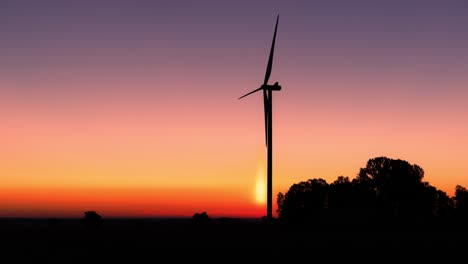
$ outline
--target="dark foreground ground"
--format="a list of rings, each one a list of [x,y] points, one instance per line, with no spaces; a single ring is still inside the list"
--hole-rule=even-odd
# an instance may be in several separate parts
[[[332,260],[360,261],[367,260],[374,262],[402,262],[419,260],[423,261],[440,259],[444,264],[450,259],[468,260],[468,228],[446,224],[434,226],[421,224],[403,227],[398,225],[378,224],[373,228],[368,225],[330,224],[295,225],[267,224],[257,220],[220,218],[211,220],[209,224],[194,224],[188,219],[104,219],[101,226],[95,229],[85,227],[80,219],[0,219],[0,263],[181,263],[179,261],[229,263],[246,263],[271,261],[287,263],[298,262],[322,263]]]

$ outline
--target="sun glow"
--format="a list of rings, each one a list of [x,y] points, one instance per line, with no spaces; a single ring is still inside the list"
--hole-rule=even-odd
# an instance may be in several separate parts
[[[257,176],[255,188],[255,199],[256,203],[261,204],[265,204],[266,202],[266,191],[265,174],[264,169],[263,167],[259,167],[258,171],[256,176]]]

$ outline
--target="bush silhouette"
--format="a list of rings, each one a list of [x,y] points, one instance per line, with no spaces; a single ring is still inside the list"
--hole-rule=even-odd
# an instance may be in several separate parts
[[[102,218],[99,214],[94,211],[86,211],[85,213],[84,211],[84,216],[83,221],[86,228],[98,228],[101,226]]]
[[[211,221],[207,213],[205,212],[201,212],[203,213],[195,213],[192,217],[191,222],[197,224],[205,224]]]

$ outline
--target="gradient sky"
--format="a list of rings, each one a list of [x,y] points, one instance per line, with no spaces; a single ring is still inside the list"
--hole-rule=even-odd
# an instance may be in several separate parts
[[[2,0],[0,6],[0,216],[48,217],[53,216],[81,216],[85,210],[94,210],[105,216],[188,216],[204,211],[213,216],[258,217],[266,215],[265,172],[266,159],[262,99],[260,93],[237,101],[239,96],[259,87],[264,77],[276,16],[280,14],[271,82],[277,81],[284,88],[273,97],[273,195],[287,191],[292,184],[312,178],[322,178],[331,183],[340,175],[353,178],[369,159],[379,156],[403,159],[426,170],[424,180],[452,196],[456,185],[468,186],[468,112],[468,3],[464,1],[137,1],[14,1]]]

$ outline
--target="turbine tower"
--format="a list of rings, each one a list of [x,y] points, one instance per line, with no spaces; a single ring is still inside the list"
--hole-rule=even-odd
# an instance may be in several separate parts
[[[272,91],[277,91],[281,90],[281,86],[278,85],[278,82],[275,82],[274,85],[268,85],[268,81],[271,74],[273,58],[276,35],[279,17],[278,14],[277,18],[269,57],[264,82],[261,87],[246,94],[237,99],[240,99],[261,90],[263,91],[264,106],[265,126],[265,132],[267,152],[267,222],[270,223],[272,222]]]

